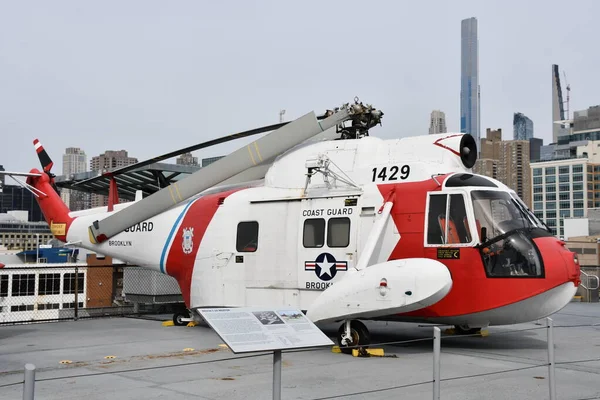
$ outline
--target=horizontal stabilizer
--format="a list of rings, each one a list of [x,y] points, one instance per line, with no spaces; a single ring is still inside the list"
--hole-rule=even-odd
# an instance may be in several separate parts
[[[338,321],[346,319],[369,319],[413,311],[433,305],[446,296],[452,287],[452,281],[450,273],[445,265],[435,260],[420,258],[411,258],[390,261],[370,266],[362,270],[349,272],[343,279],[330,286],[316,299],[307,312],[307,316],[315,323],[321,323]]]

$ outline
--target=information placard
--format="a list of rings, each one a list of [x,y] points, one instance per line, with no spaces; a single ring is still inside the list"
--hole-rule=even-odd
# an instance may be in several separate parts
[[[197,309],[198,312],[234,353],[242,353],[291,349],[333,345],[334,343],[313,323],[299,310],[291,308],[280,308],[276,309],[264,308],[212,308],[208,309]]]

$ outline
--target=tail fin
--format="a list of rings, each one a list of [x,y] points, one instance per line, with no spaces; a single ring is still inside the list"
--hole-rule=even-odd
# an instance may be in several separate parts
[[[53,166],[53,162],[38,139],[34,139],[33,143],[44,172],[49,173],[51,170]]]
[[[33,187],[38,203],[45,218],[54,236],[58,239],[66,242],[67,232],[74,219],[69,215],[70,211],[66,204],[62,200],[54,181],[55,175],[51,173],[53,162],[39,141],[36,138],[33,142],[41,164],[43,169],[43,173],[35,169],[30,170],[32,174],[40,174],[40,176],[29,176],[26,183]]]
[[[60,194],[59,190],[54,181],[55,175],[51,171],[54,164],[52,160],[46,151],[41,143],[38,139],[34,139],[33,143],[44,172],[49,176],[51,185],[56,192]]]

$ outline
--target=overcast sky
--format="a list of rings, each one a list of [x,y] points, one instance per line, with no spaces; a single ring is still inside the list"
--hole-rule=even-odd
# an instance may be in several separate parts
[[[571,111],[600,104],[600,61],[598,20],[600,0],[465,1],[234,1],[18,1],[0,0],[0,163],[8,170],[26,171],[40,167],[31,142],[38,137],[56,163],[54,173],[62,173],[62,154],[66,147],[83,147],[89,158],[107,150],[125,149],[141,160],[222,135],[278,122],[280,109],[286,109],[286,121],[314,110],[317,114],[358,97],[384,111],[383,126],[372,130],[372,135],[388,138],[427,134],[430,112],[436,108],[445,112],[449,131],[459,131],[460,61],[461,19],[477,17],[479,31],[482,138],[486,128],[503,128],[505,139],[512,139],[512,113],[521,111],[533,120],[535,135],[548,144],[551,137],[551,64],[558,64],[571,86]],[[201,158],[229,152],[245,143],[239,141],[194,153]]]

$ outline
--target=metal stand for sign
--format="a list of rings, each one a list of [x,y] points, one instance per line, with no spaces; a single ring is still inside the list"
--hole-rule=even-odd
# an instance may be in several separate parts
[[[333,345],[334,343],[299,310],[288,308],[273,309],[265,308],[218,308],[214,309],[198,309],[197,311],[204,320],[227,345],[234,354],[273,351],[273,369],[272,396],[273,400],[281,400],[282,354],[283,349],[299,349]],[[231,321],[235,321],[236,331],[231,333]],[[259,343],[255,340],[258,333],[262,338]],[[248,335],[248,340],[244,343],[244,335]]]
[[[281,350],[275,350],[273,354],[273,400],[281,400],[281,373],[282,357]]]

